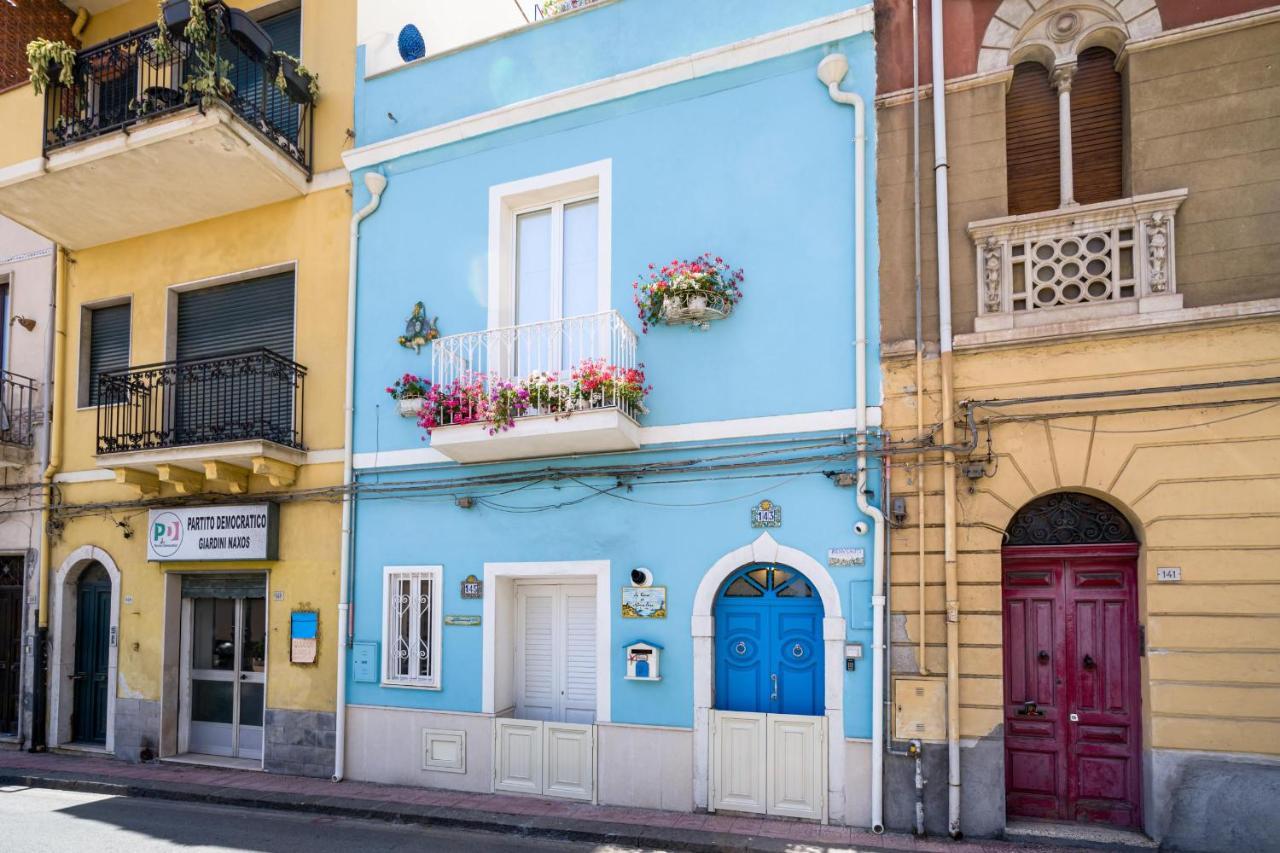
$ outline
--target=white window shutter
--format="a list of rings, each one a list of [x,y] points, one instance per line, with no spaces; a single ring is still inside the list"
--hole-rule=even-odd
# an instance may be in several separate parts
[[[575,723],[591,723],[595,722],[596,696],[596,601],[594,588],[566,588],[563,607],[565,632],[563,699],[563,721]]]

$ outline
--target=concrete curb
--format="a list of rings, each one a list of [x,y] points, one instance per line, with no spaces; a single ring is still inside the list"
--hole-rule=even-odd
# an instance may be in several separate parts
[[[526,816],[385,801],[364,801],[349,798],[266,792],[247,795],[200,785],[120,782],[56,772],[36,774],[0,770],[0,784],[110,795],[307,813],[426,826],[481,830],[525,837],[685,851],[692,853],[780,853],[795,849],[796,842],[782,839],[737,835],[693,829],[680,829],[542,816]],[[810,846],[820,850],[822,842],[806,842]],[[875,850],[859,845],[859,850]]]

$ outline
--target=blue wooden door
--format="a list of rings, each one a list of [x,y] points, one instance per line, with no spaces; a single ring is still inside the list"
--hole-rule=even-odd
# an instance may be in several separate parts
[[[738,571],[725,582],[716,604],[716,706],[717,710],[810,715],[823,713],[822,604],[811,584],[802,574],[785,566],[753,565]]]

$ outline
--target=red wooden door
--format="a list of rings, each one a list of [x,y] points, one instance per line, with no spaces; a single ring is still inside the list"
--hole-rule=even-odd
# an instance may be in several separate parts
[[[1141,829],[1141,724],[1136,565],[1136,543],[1097,545],[1007,547],[1003,550],[1005,754],[1007,812],[1009,816],[1107,823]]]

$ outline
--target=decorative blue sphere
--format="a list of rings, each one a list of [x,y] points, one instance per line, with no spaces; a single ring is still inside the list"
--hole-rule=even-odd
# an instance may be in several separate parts
[[[404,62],[410,62],[425,57],[426,51],[424,39],[419,29],[412,23],[404,26],[398,35],[398,51]]]

